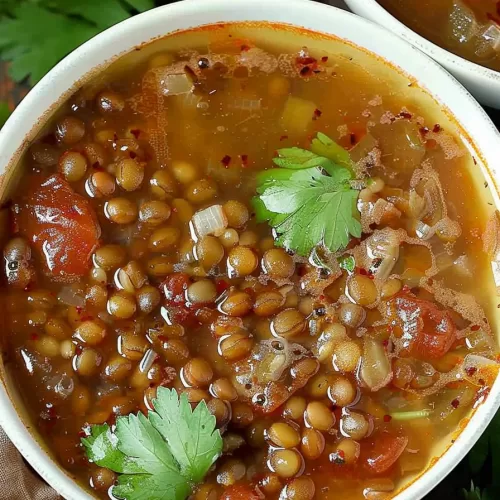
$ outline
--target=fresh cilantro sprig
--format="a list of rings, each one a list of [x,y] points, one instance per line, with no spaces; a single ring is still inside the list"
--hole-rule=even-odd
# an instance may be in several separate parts
[[[14,81],[19,82],[30,76],[30,83],[34,84],[39,80],[60,60],[77,47],[103,30],[139,12],[152,8],[154,4],[153,0],[86,0],[78,3],[66,0],[3,0],[0,4],[0,58],[5,61],[10,61],[9,74]]]
[[[106,424],[92,426],[88,437],[81,439],[89,460],[100,466],[108,468],[119,474],[117,482],[112,491],[116,498],[127,500],[184,500],[191,494],[193,487],[203,479],[222,451],[222,439],[220,433],[216,428],[215,417],[211,415],[204,401],[200,402],[193,411],[186,395],[178,396],[174,390],[158,387],[158,398],[153,402],[154,408],[147,417],[142,414],[118,417],[114,429]]]
[[[278,150],[278,157],[272,161],[280,168],[274,168],[261,172],[257,177],[257,195],[253,201],[257,222],[267,221],[277,234],[277,244],[306,257],[318,245],[322,245],[333,252],[346,247],[351,237],[361,237],[361,226],[356,205],[358,191],[352,188],[350,182],[353,178],[352,163],[347,152],[322,133],[312,142],[323,155],[296,147]]]

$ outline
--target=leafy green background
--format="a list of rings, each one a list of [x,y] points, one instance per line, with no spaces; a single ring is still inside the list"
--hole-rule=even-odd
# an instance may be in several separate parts
[[[6,62],[9,76],[17,85],[9,94],[9,103],[0,100],[0,128],[5,121],[22,94],[22,89],[26,89],[40,79],[55,63],[82,43],[108,27],[144,10],[173,1],[133,0],[0,0],[0,59]],[[457,499],[474,500],[500,500],[500,412],[470,453],[425,499],[430,500]],[[500,112],[486,109],[498,127],[500,123]],[[1,86],[7,81],[0,81]]]

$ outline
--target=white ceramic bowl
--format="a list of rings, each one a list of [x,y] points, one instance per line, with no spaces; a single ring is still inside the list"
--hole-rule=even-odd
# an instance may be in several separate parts
[[[401,22],[391,14],[375,0],[344,0],[351,10],[357,14],[375,22],[398,35],[427,54],[439,63],[451,73],[483,104],[500,109],[500,73],[467,60],[448,51],[431,42],[415,32]]]
[[[13,165],[53,111],[89,74],[106,63],[148,41],[175,31],[218,22],[245,21],[263,21],[282,22],[337,36],[376,54],[399,68],[431,93],[444,108],[451,109],[457,121],[474,142],[478,152],[488,165],[483,173],[490,186],[495,186],[493,195],[496,205],[500,207],[497,185],[500,181],[500,166],[498,154],[500,147],[500,135],[483,110],[464,88],[436,63],[416,49],[393,34],[353,14],[306,0],[187,0],[137,16],[110,29],[79,48],[52,70],[27,96],[8,121],[0,133],[0,195],[5,188],[6,170]],[[16,410],[17,395],[14,385],[6,375],[0,358],[0,424],[24,456],[48,483],[68,499],[77,500],[93,498],[73,481],[71,477],[56,464],[33,437],[29,428]],[[496,381],[486,402],[479,407],[466,427],[446,453],[427,472],[397,496],[398,500],[416,500],[421,498],[447,475],[465,455],[484,430],[500,404],[500,380]]]

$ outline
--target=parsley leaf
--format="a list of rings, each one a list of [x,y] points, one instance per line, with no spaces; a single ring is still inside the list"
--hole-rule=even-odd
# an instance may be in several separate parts
[[[280,157],[273,161],[284,167],[267,170],[257,175],[257,190],[258,196],[254,198],[253,204],[258,222],[268,221],[278,234],[277,243],[306,257],[316,245],[322,244],[332,252],[346,247],[351,237],[361,237],[361,226],[356,205],[358,192],[351,188],[349,181],[353,178],[350,170],[336,165],[329,160],[299,148],[289,148],[279,151]],[[323,174],[326,164],[329,175]]]
[[[77,47],[103,30],[129,17],[138,11],[142,11],[154,7],[153,0],[88,0],[76,3],[65,0],[5,0],[0,6],[0,57],[5,61],[11,61],[9,72],[13,80],[20,82],[30,75],[30,81],[33,85],[39,80],[60,60]]]
[[[119,474],[117,485],[113,487],[113,495],[118,498],[128,500],[183,500],[190,495],[193,485],[201,481],[222,451],[222,439],[219,431],[215,429],[215,418],[208,410],[205,403],[201,402],[193,412],[185,394],[179,398],[175,391],[160,387],[158,391],[158,397],[153,403],[155,409],[147,417],[142,414],[118,417],[114,430],[106,424],[92,426],[90,435],[82,440],[89,460],[100,466],[109,468]]]
[[[11,113],[10,109],[7,102],[0,102],[0,128],[2,127],[7,120]]]
[[[354,164],[350,157],[349,152],[335,142],[323,133],[318,132],[317,137],[312,140],[311,151],[316,154],[327,158],[333,162],[350,170],[353,169]]]

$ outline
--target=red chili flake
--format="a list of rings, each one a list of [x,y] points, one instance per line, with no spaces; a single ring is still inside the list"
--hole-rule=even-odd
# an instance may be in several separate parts
[[[316,108],[314,111],[313,116],[313,120],[315,120],[321,117],[322,113],[322,111]]]
[[[78,355],[80,355],[83,351],[83,347],[79,345],[77,345],[75,349],[75,353]]]
[[[229,168],[229,167],[231,161],[231,157],[229,155],[225,155],[222,159],[221,162],[225,168]]]
[[[469,367],[465,369],[465,371],[468,376],[472,376],[477,372],[477,368],[475,367]]]
[[[318,61],[314,58],[309,56],[305,57],[300,57],[300,56],[296,58],[296,63],[302,65],[308,65],[316,63]]]
[[[405,119],[410,119],[412,118],[412,114],[406,111],[401,111],[398,116]]]
[[[451,401],[451,403],[452,407],[456,409],[457,408],[459,407],[460,403],[460,402],[457,398]]]
[[[475,157],[472,157],[474,164],[475,165],[477,165],[477,161]]]
[[[300,74],[303,76],[304,76],[308,75],[311,71],[311,68],[309,66],[305,66],[300,70]]]
[[[288,136],[286,135],[282,135],[279,140],[282,141],[288,139]]]
[[[485,383],[484,378],[483,380],[482,378],[478,380],[478,383],[481,385],[485,385]]]
[[[424,126],[419,129],[420,133],[425,136],[425,135],[429,133],[429,128]]]
[[[228,282],[222,279],[218,279],[220,280],[216,280],[215,284],[217,293],[220,294],[222,293],[230,287],[228,286],[230,286]]]
[[[480,326],[478,325],[472,325],[470,328],[471,331],[478,331],[480,328]]]
[[[133,129],[129,131],[131,132],[130,133],[137,139],[138,139],[140,134],[140,130],[138,129]]]
[[[359,274],[363,275],[364,276],[368,276],[368,271],[363,268],[357,268]]]
[[[357,142],[356,137],[354,133],[351,133],[349,139],[350,139],[350,143],[353,147]]]
[[[137,154],[135,152],[131,151],[130,150],[129,155],[131,159],[135,159],[137,156]]]
[[[176,208],[178,207],[172,206],[171,210],[173,213],[177,213],[178,209]]]
[[[35,332],[32,332],[30,336],[31,340],[35,341],[38,340],[39,336],[39,334]]]
[[[319,298],[319,300],[324,301],[325,299],[325,295],[320,295]]]
[[[240,157],[243,169],[248,167],[248,155],[246,154],[242,154],[244,155],[240,155]]]
[[[250,46],[249,46],[245,44],[243,44],[242,46],[241,44],[240,50],[244,52],[245,52],[250,50]]]
[[[440,132],[441,130],[441,126],[439,124],[435,124],[433,128],[433,132],[436,133]]]
[[[80,439],[88,437],[87,432],[86,434],[85,430],[81,430],[78,432],[78,436]]]
[[[389,415],[384,415],[383,419],[385,421],[383,422],[389,423],[392,419],[393,418]]]
[[[389,340],[388,339],[384,339],[382,343],[384,347],[388,347],[389,343]]]
[[[329,59],[328,56],[323,56],[321,59],[322,62],[326,63],[328,60]]]

